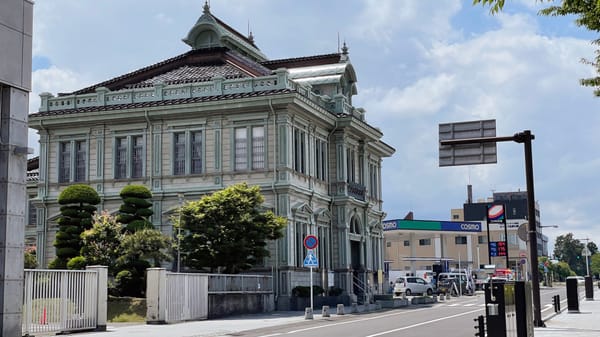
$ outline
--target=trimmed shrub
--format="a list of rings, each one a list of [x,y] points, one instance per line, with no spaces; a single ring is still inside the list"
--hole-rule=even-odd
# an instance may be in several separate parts
[[[119,213],[117,220],[125,226],[127,232],[132,233],[141,229],[148,228],[153,228],[153,226],[148,219],[153,213],[152,208],[152,203],[145,199],[152,199],[152,194],[144,185],[128,185],[121,190],[120,195],[123,200],[123,204],[119,207]]]

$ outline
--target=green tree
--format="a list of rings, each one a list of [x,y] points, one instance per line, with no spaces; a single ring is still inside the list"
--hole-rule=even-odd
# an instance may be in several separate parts
[[[126,226],[126,230],[131,233],[144,228],[153,228],[152,224],[148,219],[154,212],[151,210],[152,204],[149,200],[152,196],[151,192],[144,185],[128,185],[123,188],[120,193],[123,203],[120,208],[117,220],[121,223]]]
[[[556,238],[554,252],[554,256],[559,260],[567,263],[577,275],[585,275],[586,272],[585,259],[582,255],[582,251],[585,245],[578,240],[573,238],[573,233],[568,233],[568,234],[559,236]]]
[[[69,186],[59,194],[58,202],[61,206],[60,210],[61,214],[58,220],[59,229],[57,233],[54,243],[56,250],[56,257],[49,265],[50,268],[66,268],[69,260],[74,257],[79,255],[82,244],[80,236],[84,230],[91,228],[92,224],[92,216],[96,210],[95,206],[100,202],[100,198],[94,189],[87,185],[79,184]]]
[[[590,31],[600,33],[600,1],[596,0],[556,0],[560,4],[547,7],[539,12],[541,15],[554,16],[563,16],[572,15],[576,17],[575,24]],[[600,96],[600,68],[600,50],[597,48],[595,57],[591,60],[585,58],[580,61],[591,66],[596,70],[596,76],[589,78],[585,78],[580,80],[581,85],[594,88],[594,95]],[[473,0],[473,4],[481,4],[485,6],[489,6],[492,14],[496,13],[502,10],[506,0]],[[600,39],[595,39],[591,43],[599,47],[600,43]],[[551,0],[547,0],[547,2],[556,2]],[[545,0],[539,0],[541,3]]]
[[[100,265],[107,266],[110,275],[114,274],[117,259],[120,255],[121,248],[120,248],[123,237],[123,226],[117,221],[115,217],[110,215],[106,210],[99,214],[94,214],[92,228],[85,231],[81,234],[83,245],[80,252],[85,261],[86,265]]]
[[[264,201],[258,186],[250,187],[245,183],[234,185],[204,197],[198,201],[188,202],[182,209],[180,226],[183,231],[181,241],[181,256],[183,265],[199,270],[206,268],[213,272],[220,268],[226,273],[236,273],[250,268],[263,258],[269,256],[269,252],[266,248],[267,241],[283,237],[283,229],[288,221],[284,218],[277,216],[271,211],[261,211],[260,207]]]
[[[117,259],[117,268],[119,271],[115,278],[120,295],[139,297],[143,296],[145,292],[145,272],[148,267],[159,267],[163,261],[170,261],[171,255],[168,251],[171,247],[171,242],[169,238],[164,235],[159,231],[154,229],[144,228],[124,236],[120,246],[120,255]]]
[[[590,258],[590,273],[597,278],[599,278],[600,276],[600,254],[596,253],[597,254],[593,254]]]
[[[37,268],[37,263],[36,252],[35,248],[26,248],[24,251],[24,268],[27,269],[33,269]]]

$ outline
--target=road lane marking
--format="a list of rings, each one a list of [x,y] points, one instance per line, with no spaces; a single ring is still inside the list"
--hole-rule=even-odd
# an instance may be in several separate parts
[[[286,333],[289,334],[306,331],[329,327],[334,326],[354,323],[383,318],[391,316],[401,315],[401,314],[427,310],[432,310],[429,308],[422,308],[420,309],[416,309],[412,310],[393,313],[366,318],[356,320],[346,321],[335,323],[324,325],[317,326],[301,329],[290,331]]]
[[[424,322],[418,323],[404,327],[386,331],[366,336],[367,337],[374,337],[392,333],[417,327],[428,324],[432,323],[462,316],[473,313],[480,312],[480,309],[479,309],[467,312],[446,317],[436,319]]]

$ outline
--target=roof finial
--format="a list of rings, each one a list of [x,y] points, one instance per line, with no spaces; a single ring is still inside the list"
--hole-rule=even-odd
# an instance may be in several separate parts
[[[205,0],[205,3],[203,7],[203,13],[206,14],[210,14],[210,5],[208,0]]]
[[[254,37],[251,29],[250,28],[250,23],[248,19],[248,39],[253,45],[254,41]]]
[[[344,40],[342,50],[342,54],[347,55],[348,53],[348,48],[345,41]]]

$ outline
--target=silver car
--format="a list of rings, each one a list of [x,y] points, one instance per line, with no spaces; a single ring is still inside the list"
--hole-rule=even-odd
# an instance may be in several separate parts
[[[399,296],[402,294],[409,296],[413,294],[420,294],[432,296],[433,292],[433,288],[432,284],[420,277],[408,276],[400,277],[395,281],[393,292],[395,296]]]

